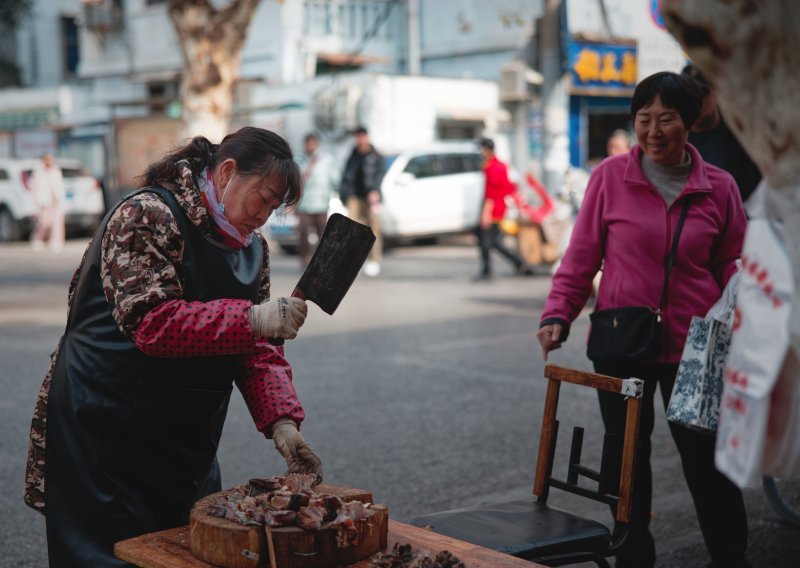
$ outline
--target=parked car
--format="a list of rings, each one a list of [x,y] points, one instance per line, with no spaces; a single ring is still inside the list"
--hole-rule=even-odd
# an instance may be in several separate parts
[[[0,242],[5,242],[24,239],[30,235],[36,220],[37,208],[31,193],[30,183],[31,175],[35,168],[41,167],[40,161],[35,159],[0,159]],[[103,194],[98,180],[88,172],[79,161],[68,159],[57,159],[56,163],[61,167],[64,178],[65,192],[65,226],[68,233],[93,231],[97,226],[104,213],[104,205]]]
[[[55,162],[61,167],[64,179],[65,191],[65,225],[68,233],[85,233],[94,232],[105,212],[105,207],[102,188],[98,180],[78,160],[58,158]]]
[[[470,142],[441,142],[432,145],[408,150],[395,155],[386,155],[386,172],[381,183],[383,206],[381,221],[384,241],[388,243],[436,237],[473,231],[479,222],[483,192],[482,158],[475,144]],[[297,251],[297,217],[290,211],[278,210],[266,224],[266,234],[286,252],[292,254]],[[329,213],[345,211],[338,198],[333,198]]]
[[[29,182],[32,171],[37,165],[37,160],[0,159],[0,242],[7,242],[26,238],[31,233],[35,220],[37,208],[29,189]]]

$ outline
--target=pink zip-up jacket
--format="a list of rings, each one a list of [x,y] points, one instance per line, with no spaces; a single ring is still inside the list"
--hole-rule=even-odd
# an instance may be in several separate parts
[[[595,309],[635,306],[658,307],[664,284],[667,258],[684,201],[690,195],[691,202],[680,237],[676,256],[668,285],[663,314],[663,348],[660,355],[648,361],[654,363],[676,363],[680,361],[691,317],[704,315],[720,296],[728,280],[736,270],[735,260],[740,256],[746,227],[746,219],[740,195],[734,180],[727,172],[704,162],[696,149],[687,143],[693,166],[685,187],[675,202],[668,207],[656,188],[647,180],[640,164],[642,151],[637,145],[630,153],[608,158],[592,172],[568,248],[554,277],[541,319],[542,325],[555,322],[568,326],[580,313],[591,293],[593,278],[602,265],[603,271]]]

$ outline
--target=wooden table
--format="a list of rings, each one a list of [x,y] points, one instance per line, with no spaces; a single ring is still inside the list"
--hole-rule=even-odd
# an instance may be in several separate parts
[[[388,545],[390,549],[397,542],[410,544],[416,549],[423,550],[433,553],[446,549],[463,561],[468,568],[544,568],[542,565],[530,562],[419,528],[389,519]],[[213,568],[213,566],[194,557],[189,548],[188,526],[147,534],[117,543],[114,549],[116,557],[142,568]],[[352,565],[352,568],[370,568],[370,560],[365,560]]]

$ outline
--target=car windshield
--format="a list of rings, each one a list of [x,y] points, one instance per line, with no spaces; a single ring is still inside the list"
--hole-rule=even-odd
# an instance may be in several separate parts
[[[385,155],[384,158],[384,173],[389,170],[390,166],[394,163],[398,156],[397,154],[391,154],[389,155]]]

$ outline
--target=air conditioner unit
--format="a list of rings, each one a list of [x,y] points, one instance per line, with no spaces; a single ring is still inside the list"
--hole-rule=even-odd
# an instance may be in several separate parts
[[[500,74],[499,95],[501,102],[520,102],[532,99],[528,84],[541,84],[542,78],[539,73],[531,69],[521,61],[512,61],[501,66]]]
[[[82,0],[83,8],[84,23],[87,29],[96,32],[105,32],[118,30],[122,29],[123,21],[123,13],[121,0]]]

